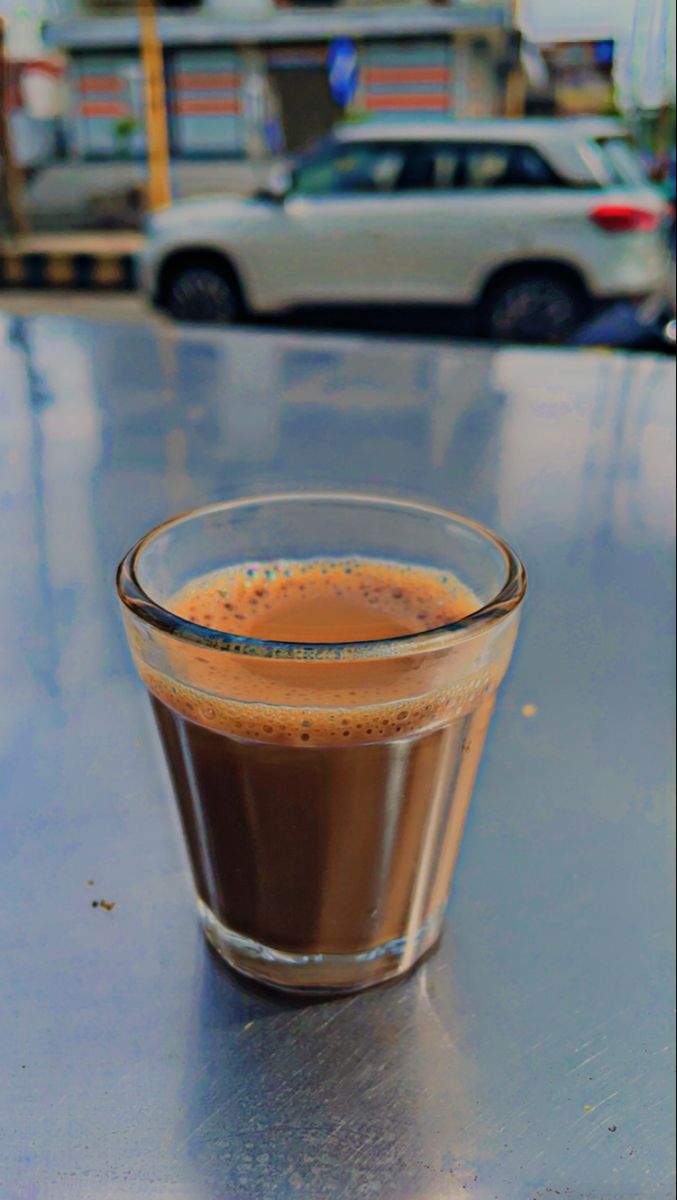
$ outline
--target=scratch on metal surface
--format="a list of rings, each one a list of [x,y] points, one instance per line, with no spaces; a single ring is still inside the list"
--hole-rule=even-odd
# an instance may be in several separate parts
[[[618,1089],[611,1093],[598,1102],[595,1106],[595,1109],[599,1109],[610,1100],[614,1099],[616,1097],[621,1093]]]
[[[549,1032],[540,1036],[529,1048],[530,1052],[536,1051],[553,1040],[553,1035]]]
[[[299,1025],[305,1025],[308,1021],[308,1007],[301,1006],[296,1010],[291,1012],[285,1009],[270,1017],[267,1021],[267,1028],[273,1028],[284,1033],[292,1031]],[[337,1005],[342,1004],[345,1009],[358,996],[354,996],[344,1001],[335,1001]]]
[[[542,1147],[527,1159],[523,1163],[525,1169],[530,1167],[534,1164],[545,1155],[545,1151]]]
[[[597,1112],[606,1104],[620,1094],[618,1089],[593,1105],[585,1105],[583,1113],[573,1124],[574,1128],[582,1122],[587,1120],[587,1119],[591,1113]]]
[[[206,1117],[190,1130],[190,1131],[175,1147],[176,1152],[182,1150],[193,1138],[197,1134],[209,1124],[211,1123],[216,1116],[229,1106],[231,1100],[226,1100],[212,1109]]]
[[[665,1103],[665,1098],[663,1095],[659,1095],[656,1099],[646,1104],[646,1110],[657,1108],[661,1108]]]
[[[606,1047],[601,1050],[592,1055],[591,1055],[580,1063],[569,1069],[568,1074],[574,1073],[579,1070],[588,1065],[606,1052]]]
[[[358,996],[354,996],[344,1001],[341,1001],[334,1011],[323,1021],[319,1024],[319,1030],[323,1032],[355,1002]]]

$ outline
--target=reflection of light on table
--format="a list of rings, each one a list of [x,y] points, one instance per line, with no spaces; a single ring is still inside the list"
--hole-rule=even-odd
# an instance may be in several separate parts
[[[629,358],[622,355],[586,355],[550,352],[548,372],[525,369],[535,354],[510,349],[496,356],[494,381],[504,388],[511,402],[503,431],[499,470],[500,525],[517,531],[546,528],[552,541],[565,545],[573,535],[588,543],[591,529],[610,529],[626,544],[642,544],[648,537],[662,536],[672,525],[671,513],[664,500],[672,477],[672,449],[664,430],[664,413],[656,407],[657,385],[666,362],[652,356]]]
[[[279,439],[279,357],[282,352],[271,338],[263,344],[256,337],[238,338],[236,351],[224,343],[222,364],[223,380],[221,393],[214,398],[214,414],[223,435],[220,449],[224,460],[248,463],[255,463],[273,459]]]

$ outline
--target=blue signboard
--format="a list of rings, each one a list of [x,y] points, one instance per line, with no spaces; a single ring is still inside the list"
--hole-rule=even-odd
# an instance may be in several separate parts
[[[352,39],[345,37],[338,37],[329,44],[327,56],[328,75],[330,91],[335,101],[343,106],[351,102],[356,92],[359,76],[359,66],[356,46]]]
[[[614,59],[614,44],[613,40],[600,40],[595,43],[594,50],[595,61],[602,66],[612,66]]]

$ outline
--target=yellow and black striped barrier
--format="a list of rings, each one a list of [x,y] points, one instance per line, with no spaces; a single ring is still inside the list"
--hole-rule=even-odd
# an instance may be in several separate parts
[[[136,284],[135,258],[142,241],[140,236],[126,235],[122,238],[112,235],[81,235],[75,234],[40,238],[27,237],[14,242],[0,242],[0,287],[16,287],[29,289],[132,290]]]

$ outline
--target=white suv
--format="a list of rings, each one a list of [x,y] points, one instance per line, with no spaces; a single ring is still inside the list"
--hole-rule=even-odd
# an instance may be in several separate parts
[[[179,203],[151,219],[141,270],[142,286],[155,304],[181,320],[227,322],[247,313],[278,313],[300,306],[362,304],[450,304],[475,307],[482,329],[494,338],[554,342],[568,338],[595,302],[620,298],[645,299],[665,289],[668,268],[663,199],[651,187],[621,125],[608,120],[463,120],[369,121],[343,126],[268,191],[252,198],[201,199]]]

